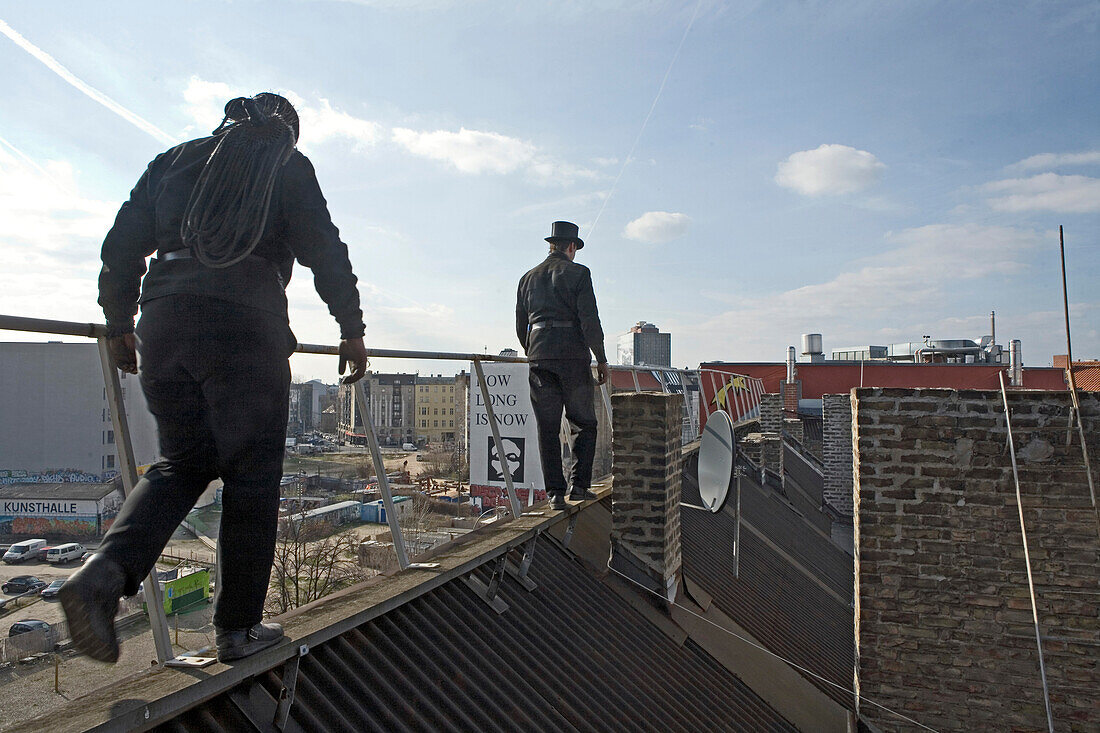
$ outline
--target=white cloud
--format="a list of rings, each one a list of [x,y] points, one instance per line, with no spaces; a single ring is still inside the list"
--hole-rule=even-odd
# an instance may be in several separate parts
[[[416,155],[451,164],[460,172],[478,174],[485,172],[503,174],[512,172],[534,161],[537,147],[528,142],[493,132],[486,132],[462,128],[457,132],[443,130],[420,132],[404,128],[394,128],[392,140]]]
[[[936,224],[887,234],[884,244],[890,249],[854,264],[852,268],[825,281],[762,296],[725,298],[732,307],[710,319],[676,326],[684,333],[684,347],[713,359],[717,355],[727,359],[781,359],[782,347],[799,333],[823,332],[833,347],[867,341],[877,335],[886,342],[915,339],[925,333],[958,333],[950,325],[961,314],[942,311],[953,303],[955,290],[975,286],[966,284],[991,274],[1002,275],[1024,273],[1030,257],[1046,243],[1038,232],[1010,227]],[[730,351],[736,343],[736,354]]]
[[[1012,165],[1008,168],[1019,170],[1031,170],[1050,169],[1058,167],[1082,165],[1100,165],[1100,150],[1077,153],[1044,153],[1031,156]]]
[[[595,180],[600,178],[601,174],[594,170],[551,159],[547,157],[540,157],[528,167],[528,175],[535,183],[568,186],[579,180]]]
[[[1,242],[15,241],[33,245],[32,249],[42,253],[55,252],[66,248],[74,238],[102,238],[111,224],[117,207],[115,203],[86,198],[77,193],[76,174],[71,164],[63,161],[49,161],[41,166],[21,153],[4,140],[5,147],[0,147],[0,221],[4,222]]]
[[[77,172],[70,163],[59,161],[36,162],[5,140],[0,141],[0,259],[10,265],[0,269],[0,312],[57,319],[101,321],[103,316],[96,305],[95,276],[99,266],[98,257],[99,245],[112,223],[117,203],[88,198],[79,194],[76,183]]]
[[[215,129],[223,118],[225,105],[230,99],[240,96],[246,96],[252,93],[240,88],[235,88],[224,82],[211,82],[192,76],[183,92],[185,113],[194,122],[194,127],[188,127],[189,131],[196,128],[207,131]]]
[[[352,142],[354,150],[361,152],[372,146],[382,139],[384,128],[375,122],[356,117],[348,113],[333,109],[327,99],[320,99],[318,107],[308,106],[297,107],[300,120],[300,144],[306,148],[334,139],[344,139]]]
[[[596,206],[606,198],[609,193],[605,190],[574,194],[561,198],[529,204],[515,210],[511,215],[518,218],[525,218],[535,215],[549,214],[553,218],[575,221],[579,218],[569,212],[595,210]]]
[[[859,192],[873,185],[879,181],[886,166],[869,152],[838,144],[824,144],[815,149],[795,152],[779,164],[775,178],[776,183],[804,195],[812,196],[845,194]]]
[[[648,212],[628,223],[624,229],[623,235],[632,240],[650,243],[666,243],[685,235],[692,220],[685,214],[660,211]]]
[[[1045,173],[1027,178],[1015,178],[991,182],[981,187],[983,191],[995,195],[988,199],[988,203],[994,210],[1006,212],[1039,211],[1051,211],[1061,213],[1091,213],[1100,212],[1100,179],[1077,175],[1061,175],[1053,173]]]
[[[536,183],[568,186],[579,180],[595,180],[602,176],[597,171],[567,163],[541,152],[535,144],[520,139],[489,131],[470,130],[463,127],[457,132],[442,130],[420,132],[405,128],[394,128],[392,140],[412,154],[449,164],[460,172],[470,174],[507,174],[523,171],[530,180]]]
[[[299,147],[307,152],[319,145],[334,140],[343,140],[351,142],[355,151],[362,152],[382,139],[383,127],[376,122],[357,117],[333,107],[327,99],[321,98],[314,105],[292,91],[278,91],[294,105],[300,120],[300,134]],[[257,90],[235,87],[223,82],[211,82],[192,76],[184,93],[185,111],[194,122],[194,128],[206,131],[212,130],[222,121],[225,103],[235,97],[253,95]]]

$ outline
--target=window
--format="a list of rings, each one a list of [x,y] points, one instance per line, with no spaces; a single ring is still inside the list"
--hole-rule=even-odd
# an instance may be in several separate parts
[[[452,420],[450,421],[449,422],[448,427],[454,428],[454,421]]]
[[[113,469],[115,465],[115,455],[106,455],[106,469]]]
[[[434,408],[433,410],[433,414],[436,415],[440,414],[439,413],[438,408]]]
[[[433,427],[438,427],[439,425],[438,421],[436,420],[437,421],[433,421]]]
[[[448,414],[453,415],[454,413],[454,407],[450,408],[450,413]]]
[[[115,438],[113,429],[106,431],[106,435],[105,444],[115,444]]]

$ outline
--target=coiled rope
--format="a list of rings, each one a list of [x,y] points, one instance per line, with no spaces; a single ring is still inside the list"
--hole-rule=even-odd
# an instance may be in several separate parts
[[[226,268],[248,257],[258,244],[266,226],[277,175],[294,150],[298,135],[298,119],[291,103],[279,95],[264,93],[251,98],[236,98],[227,103],[222,123],[212,132],[219,140],[194,185],[181,224],[181,238],[184,244],[203,265],[213,268]]]

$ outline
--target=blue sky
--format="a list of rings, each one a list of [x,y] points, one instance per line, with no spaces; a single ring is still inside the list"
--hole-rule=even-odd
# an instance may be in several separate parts
[[[79,321],[102,320],[94,299],[99,245],[118,207],[150,159],[173,142],[203,135],[219,123],[223,102],[239,93],[278,90],[298,102],[303,122],[301,148],[312,160],[359,275],[370,346],[470,352],[512,347],[515,281],[545,255],[543,239],[555,218],[577,221],[588,244],[578,259],[591,267],[611,354],[615,336],[643,318],[673,333],[673,362],[780,360],[802,332],[823,332],[825,347],[985,335],[991,310],[996,310],[998,339],[1021,338],[1026,365],[1044,365],[1064,349],[1056,226],[1066,225],[1075,356],[1100,358],[1100,73],[1100,6],[1093,2],[636,2],[241,1],[220,3],[22,3],[0,10],[0,258],[0,312]],[[299,268],[290,287],[292,327],[302,342],[334,343],[338,330],[314,292],[308,271]],[[296,374],[332,380],[328,361],[295,357]],[[454,372],[462,365],[375,362],[374,368]]]

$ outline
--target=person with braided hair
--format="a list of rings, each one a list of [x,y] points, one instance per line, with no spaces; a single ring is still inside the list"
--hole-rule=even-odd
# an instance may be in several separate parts
[[[99,661],[116,662],[120,652],[113,622],[121,595],[135,595],[174,531],[212,480],[219,477],[224,481],[214,619],[219,660],[240,659],[278,642],[283,635],[279,624],[262,622],[275,546],[290,383],[289,357],[298,343],[289,327],[285,290],[295,260],[312,270],[316,290],[340,326],[339,373],[352,366],[343,383],[358,381],[367,369],[362,310],[346,245],[340,240],[309,160],[296,149],[299,121],[292,104],[280,95],[265,93],[229,101],[221,124],[212,134],[171,148],[154,159],[120,209],[102,247],[98,297],[107,321],[109,351],[118,369],[138,376],[149,407],[157,422],[161,461],[151,467],[134,488],[95,555],[66,582],[59,594],[76,648]],[[140,304],[141,316],[135,331],[134,319]]]

